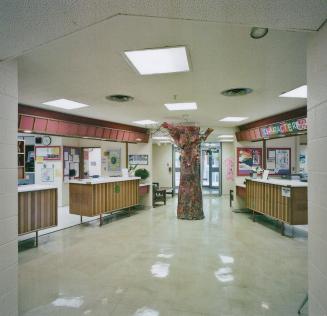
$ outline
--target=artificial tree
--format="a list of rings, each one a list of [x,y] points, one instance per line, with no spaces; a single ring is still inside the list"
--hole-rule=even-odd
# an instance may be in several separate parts
[[[181,167],[178,200],[177,216],[179,219],[198,220],[204,218],[202,198],[202,194],[200,176],[200,143],[206,140],[213,130],[213,129],[208,128],[204,134],[200,134],[200,128],[196,126],[173,125],[168,123],[163,123],[162,127],[166,128],[173,139],[175,144],[180,148],[181,154]]]

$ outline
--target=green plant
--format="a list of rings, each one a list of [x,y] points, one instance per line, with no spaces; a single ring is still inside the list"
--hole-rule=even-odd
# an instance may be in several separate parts
[[[137,169],[134,174],[135,174],[136,177],[140,177],[143,180],[147,179],[149,176],[149,171],[146,169]]]
[[[128,171],[132,172],[133,171],[137,168],[138,165],[137,164],[135,165],[129,165],[128,170]]]

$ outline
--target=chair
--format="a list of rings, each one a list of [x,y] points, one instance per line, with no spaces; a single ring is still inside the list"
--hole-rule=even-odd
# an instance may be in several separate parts
[[[153,186],[153,207],[155,207],[158,205],[155,203],[159,202],[163,202],[165,206],[166,204],[166,190],[164,189],[160,189],[159,187],[159,183],[156,182],[152,184]]]

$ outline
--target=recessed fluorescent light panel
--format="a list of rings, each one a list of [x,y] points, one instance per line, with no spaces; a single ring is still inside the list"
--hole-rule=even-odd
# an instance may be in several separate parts
[[[47,105],[70,110],[72,109],[76,109],[90,106],[88,105],[77,102],[65,99],[59,99],[57,100],[49,101],[42,104]]]
[[[226,122],[238,122],[248,119],[248,117],[226,117],[224,118],[219,121]]]
[[[167,73],[186,72],[190,71],[186,47],[182,46],[183,47],[173,47],[150,49],[132,51],[128,51],[124,52],[129,61],[141,75],[163,74]]]
[[[233,135],[222,135],[218,136],[218,138],[232,138],[235,136]]]
[[[170,140],[170,137],[166,136],[153,136],[152,139],[157,140]]]
[[[235,140],[231,139],[220,139],[220,142],[232,142]]]
[[[290,91],[284,93],[280,95],[280,97],[297,98],[307,98],[307,85],[304,85]]]
[[[169,103],[165,104],[166,108],[171,111],[191,110],[196,110],[197,108],[197,104],[194,102],[190,102],[192,103]]]
[[[137,121],[134,121],[133,123],[141,125],[153,125],[158,123],[158,122],[150,120],[141,120]]]

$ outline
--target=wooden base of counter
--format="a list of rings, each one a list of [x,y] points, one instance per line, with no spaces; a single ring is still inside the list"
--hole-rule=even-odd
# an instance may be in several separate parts
[[[308,214],[307,191],[307,187],[298,187],[284,186],[266,183],[264,183],[248,180],[246,183],[246,203],[248,208],[253,211],[253,215],[257,213],[263,214],[282,222],[282,235],[283,233],[284,222],[290,225],[304,225],[308,224]],[[283,188],[287,188],[289,195],[287,196],[281,192]]]
[[[69,187],[70,213],[82,216],[93,217],[99,215],[100,217],[100,225],[102,225],[102,214],[108,213],[112,213],[119,210],[130,208],[139,204],[139,180],[131,180],[127,181],[113,182],[94,184],[84,184],[70,183]]]
[[[44,229],[52,227],[57,226],[58,222],[57,203],[57,189],[46,189],[48,190],[43,190],[23,192],[18,192],[18,234],[21,235],[34,232],[36,233],[36,246],[38,243],[38,231]]]

